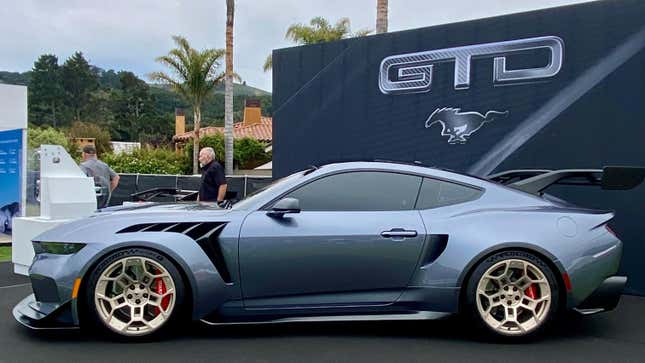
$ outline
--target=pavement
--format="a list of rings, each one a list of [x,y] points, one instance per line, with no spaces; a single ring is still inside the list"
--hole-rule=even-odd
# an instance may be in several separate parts
[[[437,321],[310,323],[297,323],[277,325],[253,325],[218,327],[191,326],[162,341],[135,344],[106,341],[80,330],[66,331],[31,331],[16,323],[11,313],[13,306],[32,291],[28,279],[11,273],[11,263],[0,263],[0,362],[59,361],[85,361],[160,362],[173,361],[202,362],[442,362],[446,361],[509,362],[513,361],[530,362],[643,362],[645,358],[645,297],[624,296],[616,311],[587,317],[568,315],[544,337],[530,343],[518,344],[502,344],[491,342],[473,331],[467,323],[455,318]]]

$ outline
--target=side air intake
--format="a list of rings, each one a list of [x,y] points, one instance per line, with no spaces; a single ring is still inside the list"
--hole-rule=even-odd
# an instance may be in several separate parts
[[[231,276],[226,264],[221,248],[218,237],[226,224],[225,222],[189,222],[167,223],[150,223],[138,224],[127,227],[117,232],[118,233],[149,232],[170,232],[183,234],[194,240],[206,254],[216,268],[223,280],[227,283],[232,283]]]
[[[423,255],[421,266],[425,266],[430,264],[434,262],[445,250],[447,246],[449,236],[446,234],[431,234],[428,238],[428,243]]]

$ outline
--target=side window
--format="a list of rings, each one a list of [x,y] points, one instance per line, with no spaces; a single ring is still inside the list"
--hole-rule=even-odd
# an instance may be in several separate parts
[[[424,177],[418,200],[416,205],[416,209],[428,209],[457,204],[478,199],[483,193],[481,190],[449,182],[432,179]]]
[[[298,198],[302,211],[375,211],[398,210],[413,210],[421,182],[421,177],[403,174],[383,172],[365,172],[350,172],[332,175],[312,182],[290,193],[287,197]]]

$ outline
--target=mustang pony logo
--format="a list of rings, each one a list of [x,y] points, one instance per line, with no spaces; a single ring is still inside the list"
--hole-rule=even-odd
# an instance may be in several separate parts
[[[430,116],[425,123],[425,127],[429,128],[437,123],[441,124],[442,128],[441,136],[449,136],[448,144],[463,144],[467,142],[466,137],[470,137],[474,133],[480,129],[486,122],[490,122],[498,118],[505,117],[508,115],[508,111],[501,112],[492,110],[483,115],[477,112],[460,112],[460,108],[437,108]]]

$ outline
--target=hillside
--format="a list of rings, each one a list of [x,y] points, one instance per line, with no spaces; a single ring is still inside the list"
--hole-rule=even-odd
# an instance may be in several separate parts
[[[234,96],[245,96],[256,97],[269,96],[272,94],[266,91],[244,84],[234,83],[233,92],[234,90]],[[171,92],[170,91],[169,87],[165,86],[165,85],[149,83],[149,86],[154,89],[159,89],[167,91]],[[215,94],[225,94],[224,86],[223,84],[215,88]]]
[[[55,71],[47,67],[49,63],[58,62],[54,56],[44,55],[35,63],[34,71],[20,72],[0,71],[0,83],[29,86],[29,123],[34,126],[51,125],[58,127],[69,127],[74,120],[82,120],[98,126],[108,131],[113,140],[152,142],[169,142],[174,132],[174,114],[176,108],[185,108],[187,129],[192,129],[194,111],[184,99],[164,85],[148,83],[131,72],[123,71],[105,70],[90,64],[84,58],[80,52],[64,63],[75,62],[76,68],[67,68],[67,74],[60,64]],[[233,122],[242,121],[245,101],[250,98],[260,100],[263,115],[272,116],[272,101],[270,93],[248,85],[235,83],[234,88]],[[224,84],[213,91],[204,101],[201,108],[202,126],[224,126]],[[77,84],[84,86],[76,89]]]
[[[0,71],[0,83],[28,86],[31,79],[31,71],[23,72],[22,73],[18,72]],[[271,93],[245,84],[245,82],[241,84],[234,82],[234,96],[249,96],[258,97],[271,95]],[[111,86],[115,83],[116,72],[105,71],[97,67],[95,71],[101,75],[99,79],[104,86]],[[151,87],[164,89],[168,89],[164,85],[147,83]],[[216,88],[215,93],[224,93],[224,84]]]
[[[31,73],[30,71],[22,73],[16,72],[0,71],[0,83],[18,85],[28,85],[31,78]]]
[[[153,98],[153,108],[157,114],[173,114],[176,107],[185,108],[189,126],[192,122],[192,108],[182,99],[165,85],[150,83],[146,83]],[[245,100],[249,98],[256,98],[261,101],[263,115],[272,116],[271,93],[245,84],[234,83],[234,121],[241,121]],[[224,112],[224,85],[222,84],[215,89],[211,97],[205,101],[202,111],[203,126],[223,126]],[[102,89],[107,91],[118,89],[120,85],[118,73],[113,70],[105,70],[95,66],[91,66]],[[32,71],[18,72],[0,71],[0,83],[30,86]]]

